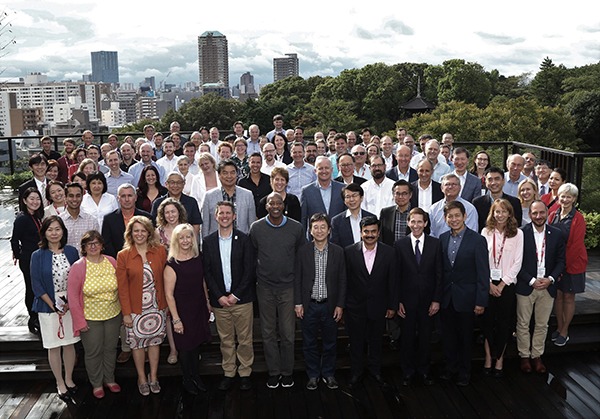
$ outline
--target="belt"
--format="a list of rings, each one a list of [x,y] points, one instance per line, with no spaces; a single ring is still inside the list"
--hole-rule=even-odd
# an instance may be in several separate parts
[[[320,299],[314,299],[312,297],[310,301],[313,303],[320,304],[328,303],[327,302],[327,298],[322,299],[318,300]]]

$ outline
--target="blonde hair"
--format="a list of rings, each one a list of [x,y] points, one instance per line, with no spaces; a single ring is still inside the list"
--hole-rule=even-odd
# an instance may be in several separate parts
[[[192,252],[193,258],[198,257],[199,255],[198,241],[194,230],[192,226],[187,223],[177,225],[174,229],[171,236],[169,252],[168,253],[168,260],[177,261],[180,251],[179,242],[179,237],[186,232],[190,232],[192,236]]]
[[[534,192],[534,195],[532,199],[532,202],[540,199],[537,182],[536,182],[532,179],[528,177],[527,177],[520,182],[518,186],[517,197],[521,203],[522,204],[524,203],[522,198],[521,197],[521,191],[524,185],[528,183],[531,184]]]
[[[148,237],[147,242],[148,247],[156,247],[160,246],[159,236],[157,235],[150,219],[145,216],[138,215],[132,217],[127,225],[124,235],[125,242],[123,248],[126,249],[133,247],[135,243],[133,239],[133,227],[135,223],[139,223],[145,228],[148,233]]]
[[[94,166],[94,170],[95,172],[98,171],[98,167],[96,162],[90,158],[86,158],[79,164],[78,171],[79,172],[83,172],[83,170],[87,165],[91,164]]]

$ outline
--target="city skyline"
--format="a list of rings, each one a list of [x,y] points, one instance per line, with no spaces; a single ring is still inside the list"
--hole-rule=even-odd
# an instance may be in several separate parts
[[[203,4],[201,14],[188,13],[189,3],[173,0],[168,5],[169,16],[176,16],[175,31],[157,10],[130,3],[107,0],[101,3],[69,0],[53,0],[41,2],[30,0],[6,0],[4,6],[16,43],[4,50],[0,62],[1,78],[19,78],[33,71],[47,74],[50,80],[80,80],[83,74],[91,74],[90,51],[118,51],[120,82],[136,84],[150,76],[174,85],[198,80],[197,38],[205,31],[219,31],[227,36],[229,47],[229,84],[236,84],[242,74],[251,72],[257,86],[271,83],[273,76],[272,59],[296,52],[301,63],[300,76],[337,76],[343,69],[359,68],[376,61],[385,63],[422,62],[435,65],[454,57],[479,63],[488,71],[496,69],[504,76],[536,73],[546,55],[556,63],[571,67],[597,63],[600,56],[600,20],[592,13],[584,13],[591,7],[582,0],[572,1],[568,6],[551,1],[541,7],[525,2],[509,0],[490,9],[485,5],[459,0],[455,2],[434,2],[425,9],[417,4],[408,3],[392,8],[381,0],[368,3],[352,2],[343,8],[310,0],[294,13],[289,25],[267,25],[263,23],[287,19],[281,9],[260,4],[243,10],[243,14],[232,17],[230,13],[224,13],[220,4]],[[199,19],[200,14],[211,19]]]

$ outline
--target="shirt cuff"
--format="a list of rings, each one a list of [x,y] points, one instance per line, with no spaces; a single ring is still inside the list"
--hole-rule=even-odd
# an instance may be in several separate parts
[[[533,277],[535,278],[533,278],[529,281],[529,285],[532,286],[533,286],[533,285],[535,282],[537,278]]]

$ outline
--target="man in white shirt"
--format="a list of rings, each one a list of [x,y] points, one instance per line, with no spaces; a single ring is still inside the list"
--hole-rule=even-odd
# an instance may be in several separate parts
[[[434,139],[428,134],[423,134],[419,138],[420,145],[422,152],[414,155],[411,159],[410,166],[415,169],[416,169],[418,162],[427,157],[426,152],[426,147],[427,143]],[[445,164],[446,158],[438,152],[437,161]],[[438,150],[439,148],[439,142],[435,140],[438,144]]]
[[[249,137],[247,141],[247,155],[249,156],[256,152],[261,152],[259,137],[260,135],[260,130],[258,125],[252,123],[248,129]]]
[[[366,163],[366,149],[362,144],[358,144],[352,147],[351,153],[354,158],[354,164],[355,168],[354,172],[355,176],[357,176],[368,180],[372,178],[371,171],[370,173],[369,167]]]
[[[371,163],[370,167],[372,178],[361,185],[365,193],[362,208],[374,214],[379,215],[382,208],[394,205],[393,189],[394,181],[393,181],[385,176],[385,163],[382,157],[378,155],[371,157],[370,163]]]
[[[525,160],[522,155],[516,154],[512,154],[507,159],[506,166],[508,170],[505,174],[505,183],[503,188],[503,192],[514,197],[518,197],[518,184],[527,177],[522,173],[525,164]]]
[[[287,188],[287,193],[294,195],[301,201],[302,188],[316,180],[316,175],[313,168],[315,167],[304,161],[304,144],[295,142],[291,146],[291,150],[290,150],[293,162],[287,166],[289,176],[289,180]]]
[[[110,150],[106,155],[106,164],[110,171],[106,174],[107,190],[108,193],[116,197],[119,186],[126,183],[131,183],[133,180],[133,176],[128,173],[123,171],[120,166],[120,158],[119,154],[117,150]]]
[[[445,220],[444,207],[448,202],[457,201],[461,202],[465,208],[466,212],[466,216],[465,223],[467,227],[478,233],[478,214],[476,208],[470,203],[459,196],[460,190],[460,182],[458,177],[452,173],[448,173],[441,179],[442,191],[444,194],[444,198],[431,206],[429,211],[431,227],[431,236],[439,238],[442,233],[451,230]]]
[[[442,155],[443,162],[439,162],[440,152],[440,146],[438,140],[433,139],[428,141],[425,147],[425,153],[428,160],[433,163],[438,162],[434,166],[432,177],[433,180],[439,182],[442,177],[446,174],[451,172],[449,165],[445,163],[445,159]]]
[[[165,173],[167,174],[173,171],[177,166],[177,157],[174,153],[175,150],[173,141],[170,139],[166,139],[162,145],[164,156],[157,160],[157,164],[162,167]]]
[[[347,246],[361,241],[360,222],[362,218],[375,215],[361,208],[364,197],[364,191],[361,186],[355,183],[350,183],[343,188],[342,193],[345,205],[348,209],[344,212],[342,212],[333,217],[331,221],[332,228],[330,242],[337,244],[343,248]]]
[[[268,142],[263,145],[263,163],[261,168],[261,172],[270,176],[273,168],[278,167],[286,167],[285,163],[278,161],[275,157],[275,148],[274,143]]]
[[[390,136],[384,136],[381,140],[381,152],[385,162],[386,166],[386,171],[391,169],[397,165],[395,157],[393,153],[393,142]]]
[[[220,143],[219,138],[219,131],[217,127],[212,127],[209,132],[210,138],[208,144],[210,148],[210,152],[218,163],[219,162],[218,147]]]

